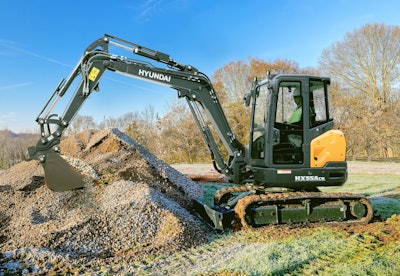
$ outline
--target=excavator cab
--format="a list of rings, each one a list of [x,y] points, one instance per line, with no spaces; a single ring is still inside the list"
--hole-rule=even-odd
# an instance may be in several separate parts
[[[254,183],[266,186],[277,186],[295,189],[313,190],[320,186],[342,185],[347,179],[345,156],[346,146],[343,134],[333,128],[333,121],[329,101],[329,95],[330,79],[326,78],[307,75],[269,75],[267,79],[259,82],[255,81],[251,94],[252,115],[249,150],[249,163],[254,174]]]

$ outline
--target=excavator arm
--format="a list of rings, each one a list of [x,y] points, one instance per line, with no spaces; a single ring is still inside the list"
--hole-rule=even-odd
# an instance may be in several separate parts
[[[99,90],[99,81],[107,70],[169,87],[177,90],[179,98],[185,98],[207,145],[216,169],[225,174],[232,182],[239,183],[243,181],[243,174],[245,165],[244,158],[245,150],[243,145],[237,140],[228,123],[217,96],[209,78],[190,65],[183,65],[175,61],[168,55],[107,34],[93,42],[85,51],[83,55],[67,79],[61,81],[39,114],[36,120],[40,127],[40,138],[35,147],[28,148],[30,157],[41,162],[45,170],[46,183],[52,190],[61,191],[83,187],[83,181],[81,175],[60,156],[60,143],[62,135],[91,93]],[[52,112],[61,99],[76,81],[79,83],[62,116]],[[228,153],[227,159],[222,155],[207,122],[211,122]],[[139,60],[108,52],[111,45],[142,58]],[[164,67],[154,67],[148,60],[155,61]]]

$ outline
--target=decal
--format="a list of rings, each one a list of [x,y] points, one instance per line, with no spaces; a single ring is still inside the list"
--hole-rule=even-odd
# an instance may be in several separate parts
[[[326,181],[325,177],[324,176],[320,177],[322,176],[295,176],[295,181],[298,182],[319,182]]]
[[[171,76],[163,75],[165,74],[150,71],[142,69],[139,69],[138,74],[140,76],[142,76],[148,78],[164,81],[169,82],[171,82]]]
[[[100,71],[98,68],[94,67],[93,67],[89,74],[88,79],[94,82],[97,76]]]
[[[293,172],[290,170],[279,169],[278,171],[277,169],[277,174],[290,174]]]

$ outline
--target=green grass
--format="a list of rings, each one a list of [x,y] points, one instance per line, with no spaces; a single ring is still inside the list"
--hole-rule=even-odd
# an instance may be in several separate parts
[[[375,197],[370,199],[371,203],[373,206],[375,214],[380,216],[382,219],[386,219],[391,217],[392,215],[396,214],[400,214],[400,198],[395,198],[385,197],[381,196],[383,197]]]
[[[360,193],[369,196],[374,194],[386,192],[393,191],[400,188],[400,177],[397,175],[371,175],[357,174],[349,175],[347,182],[343,186],[337,187],[325,187],[321,188],[322,191],[326,191],[335,192],[333,191],[341,192]]]
[[[376,215],[379,215],[383,219],[389,218],[394,214],[400,214],[400,177],[397,175],[370,175],[354,174],[349,176],[348,180],[342,187],[324,187],[320,189],[324,192],[346,192],[366,195],[370,200]]]
[[[200,201],[209,206],[213,206],[214,204],[214,196],[217,190],[218,190],[222,188],[227,188],[233,186],[229,184],[202,184],[202,187],[204,191],[203,196],[200,200]]]
[[[164,274],[173,275],[392,275],[396,271],[400,271],[400,241],[398,237],[393,237],[378,225],[374,229],[366,227],[364,231],[358,232],[344,231],[328,226],[313,228],[269,227],[265,230],[230,232],[223,234],[210,234],[211,239],[209,243],[187,251],[178,252],[174,255],[156,259],[152,264],[147,264],[146,270],[158,275]],[[328,192],[346,192],[366,195],[371,201],[375,210],[385,222],[381,222],[381,226],[391,224],[400,232],[400,220],[396,214],[400,214],[400,177],[396,175],[372,175],[354,174],[349,176],[347,183],[340,187],[325,187],[320,190]],[[205,192],[203,202],[212,206],[214,193],[219,189],[227,186],[214,184],[203,185]],[[384,237],[394,240],[388,242],[383,242]],[[280,236],[281,230],[286,233]]]
[[[313,261],[300,270],[298,274],[307,275],[319,273],[317,275],[395,275],[395,271],[400,271],[400,264],[398,261],[400,257],[400,243],[398,240],[392,243],[385,245],[381,245],[379,240],[368,232],[363,234],[351,235],[334,239],[330,239],[335,236],[329,234],[322,243],[330,240],[336,249],[325,255],[320,255]]]
[[[207,244],[186,251],[178,252],[173,255],[155,259],[153,263],[146,265],[146,270],[152,275],[394,275],[393,271],[400,271],[400,241],[396,240],[391,243],[382,243],[375,232],[355,233],[349,233],[328,227],[307,228],[291,230],[287,228],[269,227],[270,228],[254,231],[244,231],[225,234]],[[276,232],[285,230],[286,236],[280,239]],[[389,219],[388,223],[395,223],[400,231],[399,220]]]
[[[223,270],[238,272],[250,275],[282,275],[290,273],[300,272],[309,264],[317,260],[321,256],[325,256],[334,254],[334,252],[342,250],[346,247],[346,242],[340,235],[326,229],[322,229],[309,236],[298,237],[294,236],[278,241],[259,243],[251,243],[244,246],[221,265]]]

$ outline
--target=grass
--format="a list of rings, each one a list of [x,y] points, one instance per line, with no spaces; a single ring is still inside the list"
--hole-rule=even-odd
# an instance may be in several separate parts
[[[400,177],[397,175],[372,175],[354,174],[349,176],[348,180],[342,187],[325,187],[320,189],[324,192],[345,192],[363,194],[369,198],[374,208],[375,213],[384,219],[391,217],[394,214],[400,214]]]
[[[314,260],[308,264],[298,272],[305,275],[315,274],[322,275],[395,275],[396,271],[400,271],[400,264],[398,260],[400,256],[400,245],[399,241],[384,245],[380,244],[378,239],[369,233],[362,233],[364,234],[350,235],[333,239],[334,235],[328,234],[319,246],[329,240],[335,249],[325,255],[320,255]]]
[[[349,177],[347,184],[340,187],[324,187],[322,191],[333,192],[346,192],[363,194],[370,198],[375,210],[384,220],[353,230],[328,226],[308,227],[272,226],[254,230],[216,234],[210,231],[210,241],[204,245],[184,251],[177,252],[170,256],[157,257],[152,263],[146,263],[145,270],[138,265],[138,275],[289,275],[393,275],[400,270],[400,194],[400,177],[396,175],[374,175],[354,174]],[[214,192],[224,186],[214,184],[204,185],[205,190],[204,203],[212,205]]]
[[[349,175],[347,182],[343,186],[337,187],[325,187],[320,189],[323,191],[328,191],[333,192],[335,191],[355,193],[360,193],[368,196],[380,193],[393,191],[400,188],[400,177],[397,175],[373,175],[357,174]]]
[[[292,236],[282,240],[262,243],[258,242],[245,245],[234,255],[230,256],[229,260],[224,262],[224,270],[234,271],[250,275],[282,275],[295,272],[301,272],[305,266],[318,259],[319,256],[331,255],[335,252],[343,249],[346,245],[345,240],[340,238],[340,235],[336,234],[331,231],[319,230],[309,236],[297,237]]]
[[[382,243],[377,233],[373,232],[357,233],[350,233],[327,227],[307,228],[291,230],[286,228],[268,227],[270,228],[253,231],[244,231],[226,234],[205,245],[185,251],[179,252],[173,255],[155,259],[153,263],[146,265],[146,275],[393,275],[394,271],[400,271],[400,244],[399,240],[388,243]],[[389,219],[388,223],[396,224],[399,230],[399,220]],[[275,233],[279,231],[287,232],[283,238]]]
[[[214,204],[214,195],[216,192],[218,190],[222,188],[227,188],[233,186],[229,184],[202,184],[203,189],[204,191],[203,196],[200,201],[209,206],[213,206]]]

